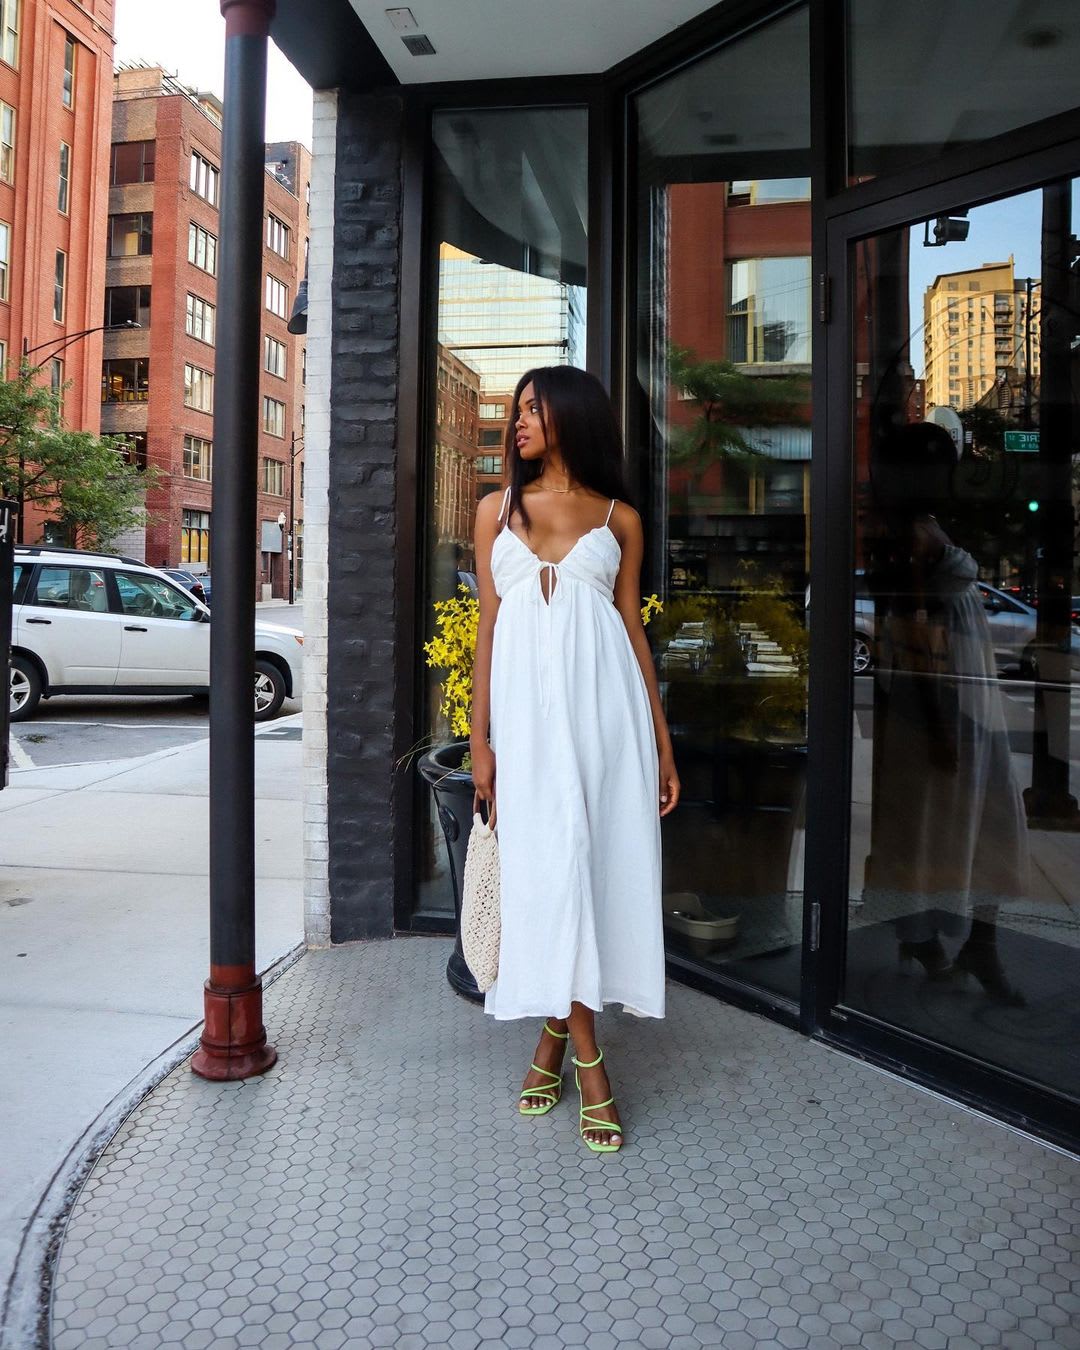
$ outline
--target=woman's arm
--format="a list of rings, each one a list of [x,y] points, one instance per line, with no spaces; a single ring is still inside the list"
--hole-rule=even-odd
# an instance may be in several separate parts
[[[499,529],[498,516],[503,494],[493,492],[484,497],[477,506],[474,530],[474,546],[479,595],[479,619],[473,669],[470,744],[474,785],[481,798],[486,801],[494,800],[495,782],[495,757],[489,743],[490,701],[490,678],[494,628],[500,601],[495,589],[491,571],[491,548]]]
[[[639,514],[626,503],[618,502],[612,516],[611,527],[621,545],[622,559],[614,590],[614,602],[623,620],[647,688],[659,760],[660,815],[665,816],[675,809],[680,796],[680,782],[676,771],[670,734],[663,708],[653,658],[641,617],[640,575],[643,556],[643,532]]]

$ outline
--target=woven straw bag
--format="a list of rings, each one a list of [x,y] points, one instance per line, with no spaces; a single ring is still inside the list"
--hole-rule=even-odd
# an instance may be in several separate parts
[[[500,868],[498,844],[495,826],[495,807],[491,806],[487,824],[480,815],[478,794],[474,794],[473,822],[469,837],[464,871],[460,930],[464,958],[481,992],[486,992],[496,980],[498,972],[501,924],[500,909]]]

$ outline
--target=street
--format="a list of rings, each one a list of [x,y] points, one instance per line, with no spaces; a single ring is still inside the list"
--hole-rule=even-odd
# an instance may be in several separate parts
[[[74,765],[141,756],[196,742],[208,736],[207,703],[187,696],[152,697],[96,696],[59,696],[42,702],[36,715],[28,721],[14,724],[11,730],[11,769],[20,770]],[[303,605],[261,605],[257,610],[257,622],[301,629],[303,619]],[[280,717],[299,712],[301,705],[298,699],[285,699]]]

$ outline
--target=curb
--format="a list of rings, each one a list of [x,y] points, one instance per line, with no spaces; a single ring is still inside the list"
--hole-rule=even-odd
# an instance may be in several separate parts
[[[194,1052],[203,1023],[200,1019],[130,1081],[86,1128],[57,1168],[24,1229],[0,1313],[0,1350],[48,1350],[51,1346],[51,1308],[57,1261],[70,1215],[89,1177],[121,1126],[162,1081]],[[300,961],[308,949],[302,942],[273,962],[261,975],[264,990]]]

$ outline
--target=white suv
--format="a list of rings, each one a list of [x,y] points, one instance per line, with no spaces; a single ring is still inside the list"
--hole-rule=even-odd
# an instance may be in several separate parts
[[[205,697],[210,691],[210,609],[157,569],[120,555],[44,546],[15,549],[9,713],[14,721],[32,717],[42,697],[66,694],[167,695],[186,694]],[[302,691],[302,635],[294,629],[258,622],[255,627],[255,665],[254,714],[256,721],[275,717],[285,699]]]

